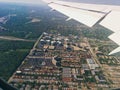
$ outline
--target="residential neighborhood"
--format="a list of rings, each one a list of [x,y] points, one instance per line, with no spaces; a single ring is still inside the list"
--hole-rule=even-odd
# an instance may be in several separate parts
[[[100,63],[98,59],[100,58],[96,58],[91,46],[90,45],[86,38],[79,38],[81,37],[71,35],[67,36],[63,36],[58,33],[56,34],[51,34],[44,32],[39,38],[31,50],[29,54],[18,68],[16,71],[9,80],[9,83],[13,86],[17,87],[20,90],[69,90],[86,90],[90,89],[94,90],[98,90],[98,88],[103,88],[107,90],[111,87],[118,87],[120,83],[113,78],[111,77],[112,78],[111,82],[116,83],[117,83],[116,86],[112,86],[110,83],[110,80],[107,75],[108,75],[107,72],[103,72],[110,66],[108,66],[104,64],[104,67],[105,68],[101,67],[103,64]],[[112,76],[112,71],[110,71],[111,73],[110,75]],[[117,71],[116,74],[117,76]]]

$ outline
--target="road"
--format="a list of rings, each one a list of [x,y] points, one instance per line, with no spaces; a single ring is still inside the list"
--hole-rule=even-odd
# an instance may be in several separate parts
[[[29,55],[31,54],[34,49],[36,48],[36,47],[43,35],[43,34],[39,37],[35,43],[29,54],[27,55],[27,57],[30,57]],[[13,73],[13,75],[9,78],[8,83],[10,83],[10,81],[12,81],[13,76],[16,74],[16,72]],[[18,38],[16,39],[16,38],[14,38],[15,40],[19,40],[19,41],[22,40],[22,41],[26,41],[25,39],[20,39]],[[23,60],[23,62],[21,63],[21,66],[24,63],[25,59]],[[31,57],[31,58],[36,58],[36,57]],[[11,40],[12,38],[9,38]],[[1,37],[1,36],[0,36]],[[8,38],[8,37],[7,37]],[[39,57],[38,58],[39,58]],[[19,67],[18,67],[19,68]],[[17,69],[16,69],[17,70]]]
[[[102,66],[98,60],[96,54],[94,53],[92,48],[87,38],[85,38],[85,42],[86,42],[90,51],[92,57],[95,62],[102,68]]]
[[[10,36],[0,36],[0,39],[5,40],[16,41],[20,41],[31,42],[35,42],[35,40],[30,40],[18,38]]]
[[[94,53],[92,48],[88,40],[88,38],[85,38],[85,40],[89,48],[91,55],[93,59],[100,67],[103,72],[104,75],[106,75],[108,74],[107,71],[106,72],[103,66],[102,66],[98,60],[98,59],[95,53]],[[107,79],[107,75],[105,78],[106,78],[107,82],[109,82],[108,77]]]

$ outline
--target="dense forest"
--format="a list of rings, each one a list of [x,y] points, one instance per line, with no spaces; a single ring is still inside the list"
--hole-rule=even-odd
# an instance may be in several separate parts
[[[11,41],[0,40],[0,77],[4,78],[5,80],[9,80],[8,79],[20,64],[24,59],[27,54],[28,54],[30,49],[32,48],[33,44],[34,43],[29,42]]]
[[[56,11],[50,11],[50,8],[43,5],[39,6],[34,6],[16,5],[11,4],[9,5],[3,4],[1,5],[0,6],[0,13],[0,17],[5,16],[11,14],[15,14],[16,16],[10,18],[7,23],[2,25],[3,27],[7,28],[7,30],[2,32],[0,32],[0,35],[9,35],[21,38],[33,39],[37,39],[42,32],[50,32],[52,30],[58,31],[60,33],[64,35],[73,34],[79,35],[81,32],[82,30],[82,34],[87,37],[102,39],[106,39],[108,35],[112,34],[111,33],[110,31],[98,25],[93,27],[92,29],[81,24],[74,20],[71,20],[66,22],[67,17],[60,13]],[[33,19],[36,18],[40,20],[40,22],[28,23],[26,23]],[[5,7],[7,8],[4,8]]]

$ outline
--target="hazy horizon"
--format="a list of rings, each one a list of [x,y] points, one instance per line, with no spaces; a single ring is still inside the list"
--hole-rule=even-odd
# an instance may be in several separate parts
[[[32,4],[43,4],[43,1],[41,0],[18,0],[20,1],[16,0],[0,0],[0,2],[15,3],[19,3]]]
[[[105,4],[116,5],[120,5],[120,0],[61,0],[64,1],[70,1],[75,2],[86,3],[99,4]],[[5,2],[18,3],[27,3],[30,4],[28,3],[33,4],[44,4],[42,0],[18,0],[20,1],[16,0],[0,0],[0,2]]]

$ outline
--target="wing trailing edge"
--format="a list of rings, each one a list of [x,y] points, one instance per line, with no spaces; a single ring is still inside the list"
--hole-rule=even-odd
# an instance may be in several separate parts
[[[108,29],[109,29],[114,32],[113,34],[108,37],[110,39],[116,43],[118,46],[119,44],[119,47],[114,50],[113,51],[109,53],[109,55],[113,55],[112,54],[120,52],[120,15],[120,11],[112,11],[107,15],[108,16],[104,18],[100,23],[100,25],[101,25],[107,28]]]
[[[101,25],[109,29],[114,32],[119,32],[120,30],[120,11],[112,11],[100,22],[100,26]]]
[[[116,53],[120,52],[120,47],[117,48],[108,54],[111,55],[112,55]]]
[[[54,9],[67,16],[73,19],[86,25],[90,27],[91,27],[97,23],[100,19],[106,15],[105,13],[92,12],[88,10],[78,9],[66,6],[57,4],[55,3],[50,3],[49,6]]]
[[[108,37],[110,39],[120,46],[120,31],[115,33],[114,33]]]
[[[46,1],[48,3],[48,7],[49,6],[53,9],[60,12],[61,13],[69,17],[66,21],[71,20],[69,19],[73,19],[90,27],[94,26],[95,24],[99,24],[112,31],[113,31],[113,34],[109,36],[109,39],[113,40],[115,43],[119,45],[119,47],[114,50],[110,53],[108,54],[110,55],[115,53],[120,52],[120,39],[119,41],[120,37],[120,6],[106,5],[89,4],[81,3],[77,3],[64,1],[54,0],[43,0]]]

